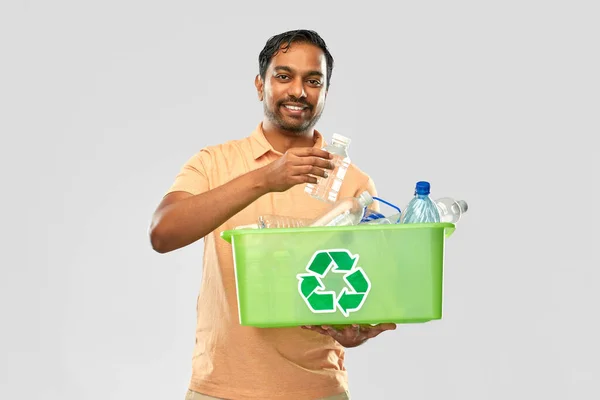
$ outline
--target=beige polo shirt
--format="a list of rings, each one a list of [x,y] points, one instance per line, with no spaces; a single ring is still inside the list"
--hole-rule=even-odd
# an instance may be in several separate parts
[[[256,328],[239,325],[234,271],[231,245],[220,237],[221,232],[242,225],[255,223],[260,215],[271,214],[314,219],[331,206],[304,193],[304,185],[297,185],[285,192],[265,194],[204,238],[203,277],[197,302],[196,342],[193,351],[190,389],[211,396],[228,399],[286,399],[315,399],[333,395],[347,390],[347,373],[344,366],[344,349],[331,337],[297,327],[287,328]],[[183,191],[196,195],[224,184],[236,177],[266,165],[283,155],[274,150],[265,137],[260,123],[250,136],[202,149],[185,163],[168,192]],[[369,176],[351,164],[340,190],[340,197],[356,196],[367,189],[373,196],[377,195],[373,182]],[[321,148],[324,144],[322,135],[315,131],[315,146]],[[375,202],[372,208],[378,209]]]

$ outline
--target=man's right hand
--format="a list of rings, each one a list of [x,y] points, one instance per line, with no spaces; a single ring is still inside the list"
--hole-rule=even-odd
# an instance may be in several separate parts
[[[282,157],[275,161],[264,167],[264,176],[266,188],[270,192],[283,192],[298,184],[309,183],[317,183],[317,177],[328,177],[328,171],[333,170],[335,164],[331,161],[334,155],[324,150],[311,147],[293,148],[288,150]]]

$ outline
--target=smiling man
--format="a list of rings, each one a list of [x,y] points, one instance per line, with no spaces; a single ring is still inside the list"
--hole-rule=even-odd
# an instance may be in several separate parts
[[[294,136],[313,137],[312,129],[322,114],[333,67],[333,59],[326,48],[322,49],[311,42],[295,42],[293,47],[285,42],[278,48],[272,48],[280,43],[276,42],[264,48],[259,57],[259,74],[256,78],[255,83],[259,95],[259,99],[263,101],[265,117],[263,123],[263,131],[270,131],[283,130]],[[274,50],[279,51],[272,63],[270,59]]]
[[[271,214],[315,218],[330,206],[304,193],[304,183],[314,183],[332,169],[331,155],[322,149],[324,142],[322,135],[314,128],[323,112],[333,69],[333,59],[323,39],[314,31],[298,30],[280,34],[269,39],[259,56],[259,72],[255,80],[258,98],[264,104],[264,118],[249,136],[219,145],[205,147],[187,160],[155,211],[149,231],[152,248],[160,253],[168,253],[204,238],[203,278],[197,305],[196,341],[192,359],[192,376],[185,400],[214,399],[332,399],[349,399],[347,376],[344,361],[346,347],[355,347],[389,329],[395,329],[394,323],[370,327],[351,326],[339,331],[330,327],[258,328],[239,325],[234,269],[231,246],[219,237],[222,231],[254,222],[260,215]],[[340,197],[356,196],[365,190],[376,196],[376,190],[369,176],[352,164],[340,189]]]

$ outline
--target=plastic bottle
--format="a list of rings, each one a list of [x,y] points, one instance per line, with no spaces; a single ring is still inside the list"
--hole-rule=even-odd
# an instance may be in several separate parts
[[[362,224],[385,218],[385,215],[374,211],[375,210],[367,209],[360,223]]]
[[[400,223],[440,223],[440,215],[437,206],[429,196],[430,192],[430,186],[429,182],[423,181],[416,182],[415,194],[413,198],[406,207],[404,213],[402,213]]]
[[[258,217],[257,223],[239,226],[234,229],[248,229],[283,228],[291,228],[304,227],[308,226],[313,222],[311,219],[286,216],[274,215],[270,214],[266,214]]]
[[[393,224],[400,223],[400,221],[401,213],[396,213],[387,217],[383,217],[375,219],[369,220],[363,220],[362,224],[374,225],[379,224]]]
[[[277,228],[313,227],[324,226],[334,226],[357,225],[363,217],[366,209],[375,199],[365,190],[359,197],[349,197],[341,199],[332,205],[330,209],[320,216],[314,219],[301,218],[285,216],[267,214],[259,216],[257,223],[237,226],[235,229],[254,229]]]
[[[373,199],[392,208],[398,212],[388,217],[380,212],[375,212],[374,210],[368,209],[366,210],[365,214],[359,224],[383,224],[398,223],[401,212],[401,209],[395,205],[385,200],[378,197],[373,197]]]
[[[449,197],[446,197],[435,200],[439,212],[440,218],[440,222],[457,223],[460,219],[462,215],[467,212],[468,208],[467,202],[463,200],[455,200]]]
[[[437,207],[441,222],[457,223],[460,219],[468,210],[468,205],[466,201],[462,200],[455,200],[449,197],[444,197],[434,201]],[[389,216],[370,219],[363,218],[362,224],[393,224],[400,223],[401,213],[396,213]]]
[[[307,183],[304,191],[313,197],[326,202],[334,203],[338,198],[339,190],[351,161],[348,153],[348,149],[351,139],[338,134],[333,134],[332,143],[324,147],[324,150],[328,151],[335,157],[331,160],[334,164],[334,169],[329,171],[329,176],[326,178],[319,177],[317,184]]]
[[[315,219],[310,226],[337,226],[358,225],[362,219],[365,213],[366,208],[375,201],[368,191],[364,191],[357,197],[349,197],[339,200],[331,209],[321,216]]]

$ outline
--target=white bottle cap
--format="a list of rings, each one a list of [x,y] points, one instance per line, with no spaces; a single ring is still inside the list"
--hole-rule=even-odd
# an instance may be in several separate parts
[[[365,191],[361,193],[358,198],[361,205],[366,206],[370,205],[374,200],[370,193],[367,191]]]
[[[342,135],[335,133],[332,136],[333,141],[338,141],[344,144],[349,145],[351,141],[352,140]]]

